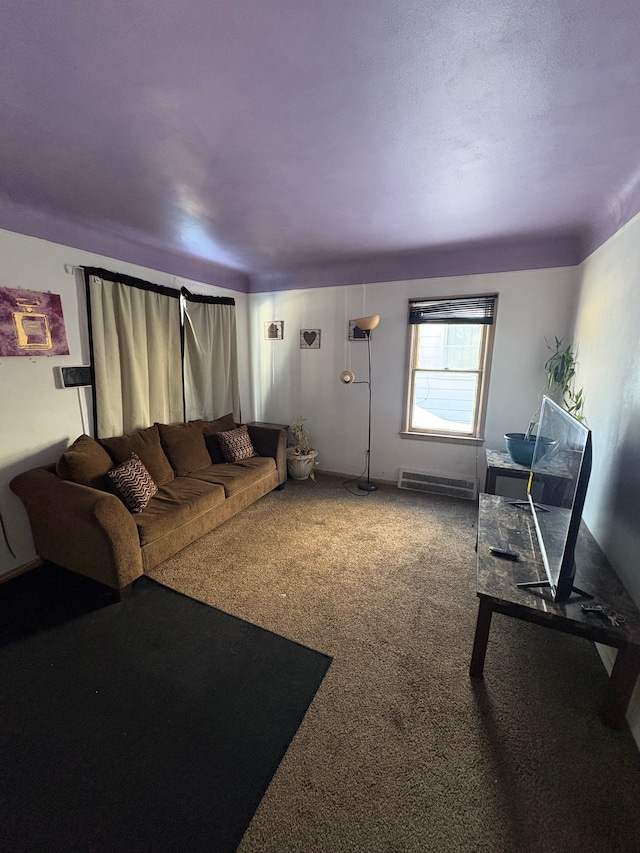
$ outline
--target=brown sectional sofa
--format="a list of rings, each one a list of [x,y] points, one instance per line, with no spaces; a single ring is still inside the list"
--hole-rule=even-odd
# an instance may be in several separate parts
[[[255,456],[234,462],[225,461],[218,436],[236,428],[231,414],[212,422],[194,421],[184,424],[159,424],[129,435],[97,440],[85,435],[76,440],[56,464],[32,469],[15,476],[10,485],[26,507],[38,556],[103,583],[122,594],[135,579],[272,490],[283,486],[286,479],[286,430],[254,425],[246,427]],[[133,513],[113,490],[108,473],[134,453],[139,457],[158,489],[142,511]]]

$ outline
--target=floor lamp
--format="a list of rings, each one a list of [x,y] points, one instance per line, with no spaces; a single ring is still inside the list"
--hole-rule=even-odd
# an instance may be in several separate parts
[[[371,332],[378,326],[380,319],[380,315],[373,315],[365,317],[359,318],[354,321],[356,326],[365,333],[367,339],[368,357],[368,380],[356,381],[355,374],[349,370],[344,370],[340,376],[340,380],[345,384],[366,384],[368,387],[368,441],[366,457],[366,481],[359,481],[358,488],[363,491],[370,492],[375,490],[379,487],[370,480],[371,422],[372,395],[371,370]]]

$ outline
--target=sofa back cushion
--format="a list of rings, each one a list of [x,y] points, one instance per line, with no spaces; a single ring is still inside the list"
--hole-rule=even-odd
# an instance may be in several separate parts
[[[226,461],[221,448],[218,438],[218,434],[225,431],[233,430],[236,426],[233,414],[230,413],[215,420],[207,422],[203,422],[203,433],[207,449],[209,453],[211,463],[218,464]]]
[[[115,463],[119,464],[127,460],[133,452],[137,455],[150,474],[154,482],[159,486],[169,483],[174,479],[174,472],[161,445],[159,431],[156,424],[143,430],[126,435],[103,439],[99,439],[99,443],[105,448]]]
[[[200,419],[186,423],[168,424],[157,424],[162,446],[176,476],[183,476],[209,466],[211,461],[203,433],[203,423]]]
[[[56,465],[56,473],[61,479],[103,490],[109,490],[106,475],[113,466],[112,459],[102,446],[93,438],[87,435],[80,435],[59,459]]]

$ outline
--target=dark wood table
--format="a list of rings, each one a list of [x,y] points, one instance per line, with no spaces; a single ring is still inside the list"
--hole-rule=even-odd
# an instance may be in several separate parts
[[[267,427],[288,430],[290,425],[285,424],[266,422],[250,421],[252,422],[248,422],[248,425]]]
[[[486,449],[487,470],[486,474],[484,491],[489,494],[496,494],[496,481],[498,477],[502,477],[514,479],[528,480],[530,472],[530,468],[514,462],[506,451],[501,451]]]
[[[496,494],[496,482],[499,477],[528,481],[530,473],[530,468],[514,462],[506,451],[501,451],[486,449],[487,468],[484,492],[490,494]],[[549,503],[553,505],[557,504],[556,490],[560,490],[561,495],[567,480],[568,472],[560,466],[556,465],[544,468],[544,486],[540,495],[536,494],[535,499],[545,503]]]
[[[640,668],[640,614],[583,521],[576,549],[576,585],[594,597],[593,603],[599,603],[624,616],[626,620],[617,628],[600,616],[583,611],[581,605],[588,602],[576,594],[560,604],[552,602],[549,589],[519,589],[515,583],[546,579],[544,567],[538,545],[533,519],[527,510],[515,507],[512,499],[484,494],[480,496],[477,553],[477,591],[479,606],[470,670],[471,677],[482,677],[493,612],[578,636],[619,649],[607,687],[601,711],[601,722],[612,728],[621,729]],[[517,551],[521,556],[517,563],[490,554],[490,545]]]

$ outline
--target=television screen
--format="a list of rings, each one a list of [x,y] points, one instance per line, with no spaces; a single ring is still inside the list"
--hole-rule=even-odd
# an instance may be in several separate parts
[[[545,395],[543,400],[527,491],[529,502],[534,519],[540,548],[549,584],[555,601],[565,600],[570,596],[575,572],[574,554],[591,467],[591,431]]]

